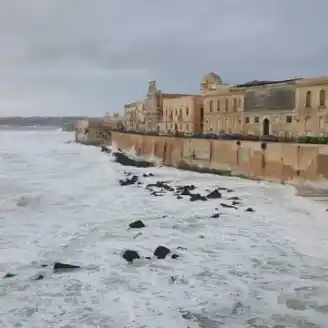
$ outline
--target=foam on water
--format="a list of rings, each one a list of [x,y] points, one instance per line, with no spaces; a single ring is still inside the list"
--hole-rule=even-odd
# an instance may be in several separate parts
[[[187,199],[177,200],[171,193],[161,197],[150,196],[143,186],[120,187],[117,182],[127,169],[112,161],[110,156],[100,152],[99,148],[65,143],[73,134],[47,131],[0,132],[1,147],[0,152],[0,273],[17,272],[18,277],[0,280],[0,327],[66,327],[147,327],[151,328],[184,327],[325,327],[328,316],[328,304],[327,205],[295,196],[294,188],[275,184],[180,171],[171,168],[131,169],[130,172],[152,172],[156,176],[143,179],[148,183],[158,180],[169,180],[171,185],[194,183],[200,192],[219,186],[234,189],[232,193],[223,193],[226,202],[228,197],[239,196],[243,205],[237,210],[221,207],[219,219],[210,218],[222,200],[213,200],[206,202],[191,202]],[[182,255],[178,260],[142,260],[129,266],[120,256],[124,249],[136,249],[143,256],[150,256],[157,245],[166,245]],[[61,261],[92,267],[81,271],[55,275],[47,268],[42,269],[39,264],[50,263]],[[128,223],[141,218],[147,225],[139,236],[135,237],[138,232],[127,229]],[[32,281],[37,273],[45,274],[45,280]],[[255,213],[243,212],[249,205],[255,209]]]

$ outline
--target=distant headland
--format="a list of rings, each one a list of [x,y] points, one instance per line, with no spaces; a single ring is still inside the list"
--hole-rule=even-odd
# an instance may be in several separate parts
[[[61,128],[66,131],[74,131],[74,123],[79,120],[89,119],[93,119],[93,117],[81,116],[42,116],[20,117],[17,116],[13,117],[0,117],[0,129],[2,128],[39,127],[56,127]]]

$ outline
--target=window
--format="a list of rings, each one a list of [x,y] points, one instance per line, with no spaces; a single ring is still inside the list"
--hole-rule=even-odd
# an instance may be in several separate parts
[[[255,117],[254,119],[254,123],[259,123],[259,117]]]
[[[213,108],[213,100],[210,100],[209,103],[209,112],[212,112]]]
[[[292,116],[287,116],[286,119],[286,123],[292,123]]]
[[[233,108],[235,112],[237,109],[237,100],[235,97],[233,100]]]
[[[165,125],[166,131],[168,128],[168,124]]]
[[[186,124],[186,131],[188,131],[189,127],[188,128],[188,124]]]
[[[319,128],[322,129],[323,127],[323,116],[320,116],[319,119]]]
[[[250,118],[248,117],[245,118],[245,123],[250,123]]]
[[[182,129],[182,124],[180,124],[180,132]]]
[[[190,115],[189,114],[189,109],[190,108],[186,107],[186,116]]]
[[[242,101],[239,97],[238,102],[238,108],[241,108],[242,106]]]
[[[305,107],[311,107],[311,91],[307,91],[306,96],[306,100]]]
[[[217,100],[217,110],[219,113],[220,109],[220,100]]]
[[[226,99],[225,102],[225,110],[228,111],[229,109],[229,99]]]
[[[325,90],[320,90],[319,99],[319,106],[321,107],[325,107],[326,103],[326,94]]]

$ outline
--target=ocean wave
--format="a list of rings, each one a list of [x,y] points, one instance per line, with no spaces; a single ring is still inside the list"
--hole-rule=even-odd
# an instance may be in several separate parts
[[[71,135],[54,132],[25,133],[15,144],[5,137],[4,150],[23,155],[21,159],[6,157],[6,185],[12,182],[13,186],[0,204],[0,245],[1,273],[12,272],[19,274],[15,279],[0,279],[0,326],[6,328],[24,323],[24,327],[57,327],[64,323],[67,327],[164,327],[266,327],[275,326],[298,327],[303,326],[325,327],[328,307],[327,299],[328,291],[327,222],[324,204],[297,196],[293,187],[266,182],[201,174],[164,167],[142,168],[128,168],[112,162],[99,148],[64,143]],[[159,197],[151,196],[145,186],[158,180],[167,181],[173,186],[194,184],[201,194],[218,187],[232,189],[230,193],[223,193],[222,199],[200,202],[190,202],[188,198],[178,200],[171,192]],[[180,254],[180,259],[144,260],[129,266],[120,256],[125,249],[134,249],[144,256],[151,256],[157,245],[166,245]],[[94,269],[55,275],[50,271],[41,271],[40,263],[52,263],[58,260]],[[118,184],[118,180],[124,178],[124,170],[140,176],[143,184],[123,187]],[[221,202],[228,202],[231,196],[239,197],[241,204],[238,210],[220,207]],[[137,219],[143,220],[146,226],[135,239],[138,232],[128,228],[129,223]],[[45,272],[45,280],[33,281],[32,277],[39,272]],[[248,205],[255,209],[253,213],[243,211]],[[155,176],[142,178],[143,174],[150,172]],[[220,218],[212,218],[213,212],[219,212]]]

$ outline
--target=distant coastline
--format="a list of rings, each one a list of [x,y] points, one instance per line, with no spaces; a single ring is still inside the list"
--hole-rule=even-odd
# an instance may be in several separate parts
[[[90,119],[90,117],[82,116],[69,116],[47,117],[33,116],[31,117],[0,117],[0,130],[15,129],[21,129],[25,128],[29,129],[42,128],[61,128],[65,131],[74,131],[74,123],[78,120]]]

